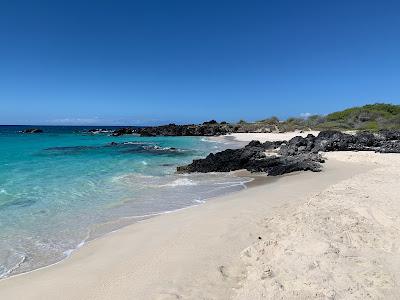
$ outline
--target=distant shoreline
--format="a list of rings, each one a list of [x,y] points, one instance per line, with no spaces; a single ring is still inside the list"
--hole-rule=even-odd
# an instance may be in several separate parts
[[[78,125],[69,124],[65,125],[60,124],[56,125],[0,125],[1,126],[23,126],[30,127],[53,126],[68,127],[109,128],[117,128],[122,130],[113,132],[117,135],[136,133],[144,136],[167,135],[179,136],[183,135],[204,136],[222,135],[232,133],[282,133],[296,131],[311,131],[334,130],[347,131],[351,130],[358,131],[376,131],[385,129],[394,130],[400,130],[400,105],[396,105],[387,103],[376,103],[353,107],[323,115],[319,114],[308,114],[302,117],[292,117],[282,120],[274,116],[269,117],[261,120],[246,122],[244,119],[237,122],[229,122],[212,120],[206,121],[200,124],[176,124],[172,123],[168,124],[152,125],[96,125],[92,124]]]

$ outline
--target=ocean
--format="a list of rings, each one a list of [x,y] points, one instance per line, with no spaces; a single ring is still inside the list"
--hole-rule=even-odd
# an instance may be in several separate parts
[[[149,217],[200,204],[213,197],[245,188],[244,184],[250,178],[242,178],[229,174],[175,174],[176,166],[190,163],[193,159],[204,157],[209,153],[222,150],[234,145],[215,142],[199,137],[147,137],[129,136],[113,137],[106,133],[100,134],[84,133],[89,127],[40,126],[45,132],[38,134],[23,134],[19,132],[29,126],[0,126],[0,278],[40,268],[60,261],[86,242],[122,227]]]

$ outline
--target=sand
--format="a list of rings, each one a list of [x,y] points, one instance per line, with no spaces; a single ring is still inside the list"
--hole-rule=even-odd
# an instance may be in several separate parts
[[[351,162],[358,161],[369,161],[379,167],[342,181],[309,198],[308,201],[299,206],[294,204],[288,213],[278,213],[274,216],[265,218],[263,224],[262,240],[258,241],[242,252],[242,259],[247,267],[246,275],[236,293],[234,299],[400,299],[400,290],[398,286],[400,278],[400,199],[398,195],[400,184],[399,172],[400,168],[399,155],[393,154],[355,153],[329,153],[328,158]]]
[[[242,142],[249,142],[253,140],[258,140],[261,142],[270,141],[274,141],[289,140],[294,137],[297,136],[301,136],[305,137],[309,134],[318,135],[319,131],[292,131],[294,132],[278,133],[234,133],[224,136],[220,137],[216,137],[216,139],[233,139]]]
[[[0,299],[259,299],[398,299],[400,228],[400,205],[398,196],[400,156],[394,154],[354,153],[328,153],[329,159],[322,173],[303,172],[275,178],[242,191],[211,200],[204,204],[153,218],[134,224],[84,245],[67,259],[55,265],[0,281]]]

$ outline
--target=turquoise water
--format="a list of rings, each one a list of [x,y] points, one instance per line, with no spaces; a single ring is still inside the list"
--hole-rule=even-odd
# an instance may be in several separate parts
[[[23,127],[0,126],[0,278],[52,264],[62,259],[84,242],[125,225],[150,216],[201,203],[206,199],[228,192],[242,189],[245,179],[236,177],[231,174],[201,174],[181,175],[175,174],[176,166],[191,162],[195,158],[203,157],[211,152],[223,149],[226,145],[194,137],[153,137],[149,138],[132,136],[112,137],[105,134],[88,134],[82,133],[83,128],[61,127],[45,127],[45,134],[22,134],[17,132]],[[109,145],[114,141],[119,145]]]

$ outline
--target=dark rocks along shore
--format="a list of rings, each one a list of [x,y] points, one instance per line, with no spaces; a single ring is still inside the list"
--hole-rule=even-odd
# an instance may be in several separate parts
[[[215,172],[226,172],[244,169],[253,172],[264,172],[272,176],[280,175],[296,171],[304,171],[309,170],[315,172],[321,171],[324,160],[320,153],[334,151],[373,151],[383,153],[400,153],[400,131],[383,130],[377,133],[361,132],[354,135],[343,133],[339,131],[322,131],[316,136],[310,134],[304,138],[300,136],[295,137],[288,141],[266,142],[253,141],[244,147],[239,149],[229,149],[213,154],[209,154],[206,158],[195,160],[189,165],[178,167],[177,171],[181,173],[202,172],[200,173]]]

